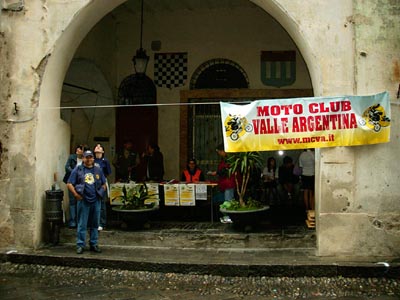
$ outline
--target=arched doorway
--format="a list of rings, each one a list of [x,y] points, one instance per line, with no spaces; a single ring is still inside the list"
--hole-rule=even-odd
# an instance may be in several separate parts
[[[108,2],[99,4],[98,2],[91,3],[86,7],[81,10],[71,22],[57,42],[53,52],[47,63],[46,70],[41,89],[40,101],[41,105],[57,107],[59,103],[60,95],[60,90],[66,70],[71,59],[76,50],[79,43],[97,21],[124,1],[113,1],[112,5]],[[300,41],[299,46],[300,50],[305,54],[306,63],[310,66],[316,63],[311,59],[313,53],[308,47],[302,36],[297,30],[295,22],[285,15],[284,10],[275,2],[271,1],[267,3],[262,2],[264,9],[282,23],[295,40]],[[49,158],[43,142],[47,140],[41,135],[48,136],[47,128],[49,117],[42,114],[39,118],[36,136],[37,136],[36,150],[38,154],[37,160],[50,161],[49,168],[62,164],[55,155]],[[59,130],[65,133],[69,131],[62,123],[61,125],[54,121],[55,127],[53,133]],[[67,147],[66,142],[59,138],[56,151],[62,149],[64,152]],[[47,183],[43,182],[38,188],[36,195],[38,200],[42,190]],[[313,66],[312,71],[318,73],[318,69]],[[312,78],[319,77],[312,73]]]
[[[122,81],[119,88],[118,99],[119,106],[116,111],[116,121],[115,125],[116,141],[116,154],[123,150],[123,146],[127,141],[131,141],[133,146],[132,150],[139,156],[146,151],[147,145],[154,144],[158,144],[158,109],[156,105],[157,101],[157,93],[155,85],[151,78],[144,74],[131,74]],[[142,162],[137,168],[137,180],[143,180],[146,176],[146,165]]]

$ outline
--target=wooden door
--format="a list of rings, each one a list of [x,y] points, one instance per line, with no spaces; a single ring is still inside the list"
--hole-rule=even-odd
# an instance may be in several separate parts
[[[146,147],[149,143],[158,143],[158,111],[157,107],[121,107],[117,109],[116,116],[116,151],[119,152],[123,147],[124,141],[129,140],[133,141],[133,150],[140,155],[145,151]],[[140,164],[138,171],[138,178],[140,179],[144,177],[146,172],[144,164]]]

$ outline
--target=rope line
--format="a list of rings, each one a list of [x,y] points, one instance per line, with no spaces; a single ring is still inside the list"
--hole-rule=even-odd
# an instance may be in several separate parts
[[[219,102],[198,102],[196,103],[168,103],[146,104],[135,104],[123,105],[125,104],[117,105],[102,105],[96,106],[92,105],[84,106],[68,106],[60,107],[62,106],[54,107],[43,107],[37,109],[82,109],[95,108],[93,109],[102,108],[109,108],[130,107],[143,107],[164,106],[185,106],[206,105],[218,105],[221,103]],[[247,101],[243,102],[235,102],[235,104],[237,104],[244,103],[242,104],[250,103],[250,101]]]

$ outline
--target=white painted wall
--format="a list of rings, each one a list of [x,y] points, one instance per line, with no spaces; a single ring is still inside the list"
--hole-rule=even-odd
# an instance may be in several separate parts
[[[108,138],[109,142],[104,144],[106,155],[112,158],[113,154],[110,146],[115,144],[115,109],[112,107],[114,103],[114,99],[112,91],[106,79],[99,68],[92,61],[84,59],[73,59],[63,82],[71,85],[64,85],[63,86],[61,102],[61,117],[70,125],[72,134],[70,143],[72,147],[79,144],[86,144],[92,149],[96,143],[94,137],[101,137]],[[96,91],[97,93],[70,86],[75,85]],[[67,107],[77,107],[72,110]],[[87,107],[81,109],[80,107]]]

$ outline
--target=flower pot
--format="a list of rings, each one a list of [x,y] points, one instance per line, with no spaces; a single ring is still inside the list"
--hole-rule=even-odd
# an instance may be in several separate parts
[[[151,217],[159,208],[158,206],[154,206],[154,207],[142,209],[125,209],[118,207],[113,207],[112,210],[116,212],[117,212],[121,219],[125,224],[126,228],[133,228],[148,227],[145,225],[147,225]]]
[[[270,206],[264,206],[264,207],[252,210],[239,211],[237,210],[229,210],[224,208],[220,208],[221,213],[229,216],[233,223],[234,227],[242,229],[246,231],[252,230],[256,225],[266,218],[266,213]]]

